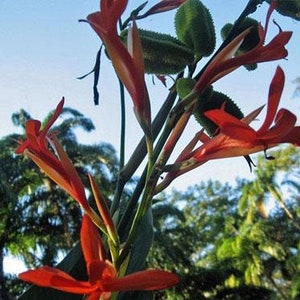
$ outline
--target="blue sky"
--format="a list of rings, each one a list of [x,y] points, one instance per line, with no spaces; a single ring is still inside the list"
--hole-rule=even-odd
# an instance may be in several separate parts
[[[111,143],[118,149],[119,137],[119,118],[118,85],[109,62],[104,59],[101,72],[100,103],[98,107],[94,107],[92,91],[93,78],[89,77],[81,81],[75,79],[92,69],[100,42],[95,34],[87,24],[77,22],[92,12],[98,10],[99,1],[93,0],[51,0],[21,0],[17,1],[4,0],[0,2],[0,37],[1,41],[0,52],[0,137],[16,131],[10,120],[11,114],[24,107],[34,118],[43,118],[55,107],[63,95],[66,99],[66,105],[79,110],[94,122],[96,129],[92,134],[80,134],[80,140],[88,144],[103,141]],[[288,60],[260,65],[256,72],[250,73],[242,68],[218,82],[214,87],[230,95],[239,104],[246,114],[267,101],[268,88],[276,67],[279,63],[286,72],[286,84],[281,104],[299,115],[299,98],[292,98],[295,86],[292,82],[300,73],[300,62],[299,23],[274,13],[273,16],[283,29],[295,31],[292,39],[288,46],[289,53]],[[251,178],[248,166],[242,158],[236,158],[211,162],[175,181],[171,187],[181,188],[210,178],[233,182],[236,176]],[[214,19],[218,38],[221,26],[228,22],[233,22],[247,2],[242,0],[203,0],[210,9]],[[173,19],[174,11],[163,15],[157,15],[137,24],[141,27],[158,31],[174,33]],[[141,135],[132,111],[131,100],[127,100],[127,157],[134,148]],[[167,90],[157,83],[154,87],[149,76],[148,82],[154,113],[167,95]],[[179,148],[189,140],[199,128],[197,124],[191,123]],[[21,271],[19,262],[6,258],[6,271]],[[265,3],[254,16],[264,23],[267,7]],[[276,33],[277,27],[270,25],[269,39]],[[137,5],[143,1],[129,1]],[[157,2],[149,1],[149,7]]]
[[[119,118],[118,85],[110,64],[103,56],[100,91],[101,97],[99,106],[94,107],[92,91],[93,78],[89,77],[81,81],[75,78],[89,72],[93,67],[96,53],[100,45],[98,38],[87,23],[78,23],[78,19],[84,18],[91,12],[98,10],[99,1],[84,0],[44,1],[22,0],[18,1],[0,1],[0,37],[1,41],[0,52],[0,116],[1,120],[0,137],[16,131],[10,120],[11,114],[23,108],[35,118],[42,118],[55,107],[63,95],[66,99],[66,105],[79,110],[94,122],[96,129],[92,134],[80,134],[80,141],[90,143],[103,141],[111,143],[118,149],[119,137]],[[249,72],[242,68],[218,82],[215,88],[229,95],[238,103],[246,114],[267,101],[268,88],[276,67],[279,63],[286,72],[286,84],[281,104],[299,114],[299,98],[291,98],[296,85],[291,82],[300,74],[299,68],[300,62],[299,23],[274,12],[273,16],[283,29],[295,31],[292,40],[287,47],[290,53],[287,60],[273,63],[261,64],[256,72]],[[240,158],[207,163],[209,164],[176,181],[172,187],[180,188],[210,178],[219,179],[223,181],[233,181],[236,176],[245,176],[251,178],[247,164]],[[248,1],[238,0],[207,0],[202,2],[209,7],[214,18],[219,45],[219,31],[224,23],[233,22]],[[158,31],[174,33],[173,19],[175,11],[165,14],[152,16],[147,20],[138,22],[138,26]],[[127,100],[127,158],[134,148],[141,135],[132,111],[131,99]],[[167,90],[157,83],[154,87],[149,76],[148,82],[154,113],[167,95]],[[193,121],[178,148],[185,144],[199,128]],[[253,16],[264,23],[268,5],[264,3]],[[277,31],[276,25],[270,24],[268,39],[272,38]],[[130,1],[129,8],[137,6],[144,1]],[[149,7],[158,1],[149,1]]]

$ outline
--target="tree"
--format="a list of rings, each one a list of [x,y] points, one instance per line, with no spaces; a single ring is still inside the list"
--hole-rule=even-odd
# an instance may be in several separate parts
[[[163,204],[170,209],[160,210],[160,218],[155,224],[156,239],[148,261],[150,265],[158,266],[176,270],[182,276],[182,282],[175,290],[157,294],[157,299],[173,299],[176,294],[176,299],[190,299],[194,296],[198,299],[298,299],[300,290],[299,281],[299,247],[298,243],[300,231],[299,222],[299,151],[292,147],[287,147],[271,153],[267,156],[259,157],[255,171],[256,178],[252,181],[239,179],[236,188],[211,181],[191,187],[184,193],[176,191],[169,195],[165,195]],[[175,208],[181,208],[178,213]],[[170,215],[170,211],[176,212]],[[273,157],[276,159],[265,159]],[[289,187],[288,191],[285,186]]]
[[[77,203],[41,173],[29,159],[13,154],[17,145],[16,141],[21,140],[23,135],[14,134],[0,139],[0,199],[0,284],[3,299],[9,299],[8,290],[13,294],[21,292],[15,286],[15,281],[8,287],[3,269],[3,258],[9,253],[22,259],[28,267],[35,267],[44,264],[52,265],[57,262],[58,255],[67,251],[74,245],[78,238],[82,213]],[[93,123],[76,110],[66,107],[63,112],[64,120],[53,130],[58,131],[63,144],[82,178],[83,182],[87,183],[87,172],[91,173],[101,185],[103,194],[108,197],[113,191],[115,183],[118,162],[114,150],[110,145],[103,143],[92,145],[85,145],[78,142],[76,135],[76,128],[88,132],[94,129]],[[15,125],[24,128],[25,121],[30,118],[29,114],[22,109],[19,113],[13,114],[12,118]]]

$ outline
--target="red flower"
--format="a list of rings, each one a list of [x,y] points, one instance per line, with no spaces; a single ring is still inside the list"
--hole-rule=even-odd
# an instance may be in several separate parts
[[[41,122],[37,120],[28,120],[26,123],[26,133],[27,139],[16,149],[15,153],[19,154],[23,153],[33,160],[40,169],[78,202],[99,228],[105,228],[103,222],[89,205],[85,193],[84,187],[80,178],[67,154],[63,149],[58,140],[55,134],[50,132],[50,128],[60,115],[64,104],[64,97],[58,105],[53,115],[49,120],[45,127],[41,130]],[[49,145],[51,146],[53,151],[50,150]]]
[[[85,294],[89,295],[87,300],[109,299],[112,292],[136,290],[156,290],[168,288],[178,283],[179,279],[178,276],[169,272],[160,270],[147,270],[138,272],[118,278],[117,270],[114,267],[105,257],[104,249],[97,229],[86,214],[82,220],[81,237],[81,241],[83,254],[86,262],[89,281],[79,281],[62,271],[51,267],[45,266],[39,269],[27,271],[19,274],[19,278],[23,280],[42,287],[49,287],[63,291],[78,294]]]
[[[277,111],[285,80],[283,70],[278,67],[270,85],[267,112],[265,120],[262,125],[257,131],[248,125],[259,114],[263,107],[257,109],[244,118],[240,120],[229,114],[223,109],[216,109],[205,112],[205,115],[218,125],[219,129],[219,134],[211,138],[202,132],[198,133],[178,157],[175,164],[167,166],[168,173],[164,180],[160,183],[156,190],[160,191],[172,182],[177,177],[193,169],[210,160],[231,157],[244,156],[261,151],[265,151],[269,148],[276,146],[282,143],[291,143],[300,147],[300,127],[295,125],[297,119],[295,115],[288,110],[284,109]],[[204,144],[194,150],[194,147],[199,140]]]
[[[144,63],[141,43],[135,23],[133,24],[133,28],[129,30],[128,36],[129,38],[128,45],[128,49],[124,46],[119,37],[117,30],[117,23],[125,9],[127,5],[128,0],[102,0],[100,3],[100,11],[90,14],[87,18],[89,23],[101,39],[105,45],[108,55],[110,58],[118,76],[125,86],[132,98],[134,104],[134,108],[140,122],[141,121],[150,120],[150,105],[144,79]]]
[[[270,17],[275,8],[276,8],[277,2],[273,1],[268,11],[264,29],[260,24],[258,27],[260,41],[253,49],[243,54],[233,57],[235,53],[242,43],[247,34],[250,32],[251,28],[245,30],[235,38],[216,55],[198,80],[194,88],[194,92],[201,92],[211,84],[243,65],[251,64],[270,61],[281,59],[286,57],[288,53],[285,47],[289,40],[293,32],[287,32],[281,31],[266,45],[264,45],[265,40]]]
[[[83,208],[88,208],[88,205],[83,185],[74,167],[69,158],[58,141],[54,133],[49,133],[50,128],[59,116],[63,108],[64,100],[63,98],[58,105],[53,115],[43,129],[41,129],[41,122],[37,120],[28,120],[26,123],[26,133],[27,139],[14,151],[18,154],[24,153],[32,159],[50,178],[66,191],[81,204]],[[53,147],[54,152],[49,150],[49,144]]]
[[[288,110],[284,109],[277,111],[284,84],[284,74],[282,69],[278,67],[271,83],[270,87],[267,112],[265,120],[260,128],[257,131],[249,126],[247,118],[240,120],[227,113],[222,109],[210,110],[204,114],[219,126],[220,132],[218,135],[206,142],[200,148],[194,152],[193,158],[198,162],[212,159],[246,155],[270,148],[282,143],[290,143],[300,146],[300,127],[295,125],[297,119],[295,115]]]

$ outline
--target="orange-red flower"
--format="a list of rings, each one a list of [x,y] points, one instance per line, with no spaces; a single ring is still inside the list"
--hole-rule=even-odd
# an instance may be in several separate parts
[[[26,123],[26,135],[27,139],[14,151],[18,154],[24,153],[32,159],[50,178],[66,191],[81,204],[83,208],[88,208],[88,205],[83,185],[74,167],[69,158],[58,141],[54,133],[51,134],[49,131],[54,122],[57,120],[63,108],[64,100],[63,98],[58,105],[53,115],[43,129],[41,129],[41,122],[37,120],[28,120]],[[53,147],[54,152],[49,150],[49,144]]]
[[[169,172],[157,190],[158,191],[167,186],[173,180],[180,175],[185,173],[190,170],[195,168],[209,160],[216,159],[239,156],[244,156],[261,151],[265,151],[269,148],[276,146],[282,143],[289,143],[300,146],[300,126],[295,126],[297,119],[293,113],[286,109],[280,109],[278,112],[278,107],[284,84],[285,77],[282,69],[278,67],[270,85],[266,118],[261,126],[257,131],[248,125],[259,114],[263,107],[259,108],[251,113],[243,119],[238,119],[231,115],[226,113],[224,109],[216,109],[205,112],[205,115],[217,124],[219,128],[219,133],[212,138],[201,132],[196,135],[194,140],[188,145],[177,159],[174,165],[167,166]],[[203,144],[194,150],[195,145],[200,140]]]
[[[84,294],[88,295],[87,300],[109,299],[112,292],[136,290],[156,290],[168,288],[178,283],[179,279],[177,275],[166,271],[158,270],[147,270],[138,272],[119,278],[117,271],[114,267],[106,258],[105,252],[97,229],[86,214],[82,220],[81,237],[82,250],[86,263],[89,281],[79,281],[62,271],[58,269],[46,266],[36,270],[27,271],[19,274],[19,278],[23,280],[42,287],[49,287],[63,291],[78,294]]]
[[[135,111],[140,122],[141,121],[150,120],[150,107],[147,90],[145,85],[144,76],[144,63],[141,43],[139,37],[137,28],[134,22],[132,29],[128,33],[129,40],[128,43],[128,50],[121,41],[117,29],[117,24],[127,5],[128,0],[100,0],[100,11],[90,14],[87,18],[89,23],[101,39],[105,45],[108,55],[110,58],[118,76],[125,86],[132,98]]]
[[[234,57],[234,55],[242,43],[247,34],[250,32],[251,28],[245,30],[235,38],[216,55],[207,67],[194,87],[194,92],[201,92],[211,84],[243,65],[251,64],[270,61],[281,59],[286,57],[288,53],[285,47],[289,40],[293,32],[281,31],[266,45],[264,45],[270,17],[275,8],[276,8],[277,2],[273,1],[268,11],[264,28],[260,25],[258,26],[259,42],[253,49],[243,54]]]
[[[250,127],[244,119],[240,120],[227,113],[222,109],[211,110],[204,114],[217,124],[220,130],[219,134],[210,140],[204,143],[199,149],[194,152],[193,157],[197,162],[226,157],[241,156],[250,154],[276,146],[281,143],[290,143],[300,146],[300,126],[295,126],[297,119],[293,113],[286,109],[281,109],[277,111],[284,84],[284,74],[282,69],[278,67],[272,81],[270,86],[268,104],[266,117],[261,127],[257,130]]]

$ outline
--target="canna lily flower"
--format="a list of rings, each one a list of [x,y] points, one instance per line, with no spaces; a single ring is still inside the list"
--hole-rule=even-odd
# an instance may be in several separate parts
[[[278,66],[270,86],[267,111],[266,117],[261,127],[257,130],[250,127],[244,119],[240,120],[227,113],[222,109],[213,110],[206,112],[206,116],[218,125],[220,132],[218,135],[207,142],[194,153],[193,158],[198,161],[212,159],[227,157],[240,156],[258,152],[278,145],[282,143],[291,143],[300,147],[300,126],[295,126],[297,118],[293,113],[286,109],[277,110],[281,96],[285,79],[283,70]]]
[[[140,122],[150,122],[150,107],[147,90],[144,79],[144,63],[141,43],[139,37],[137,28],[135,22],[133,22],[133,26],[128,33],[128,50],[121,41],[117,29],[117,24],[128,3],[128,0],[102,0],[100,3],[100,11],[90,14],[87,18],[88,22],[104,43],[108,54],[119,78],[125,86],[132,98],[135,112]]]
[[[168,173],[166,177],[158,187],[157,191],[161,190],[171,183],[175,178],[201,165],[209,160],[216,159],[240,156],[244,156],[261,151],[265,151],[282,143],[290,143],[300,147],[300,126],[295,126],[297,119],[293,113],[286,109],[277,110],[283,89],[285,79],[283,70],[278,66],[270,86],[266,117],[260,128],[256,130],[250,127],[249,123],[257,117],[263,107],[257,109],[242,119],[238,119],[231,115],[226,113],[224,109],[216,109],[205,112],[205,115],[213,121],[219,128],[219,133],[211,139],[202,132],[196,135],[194,141],[186,147],[174,164],[167,167]],[[191,150],[199,139],[203,144],[194,150]]]
[[[156,290],[168,288],[178,283],[178,276],[170,272],[159,270],[147,270],[138,272],[119,278],[117,271],[114,267],[106,258],[104,248],[97,229],[86,214],[84,215],[82,223],[81,234],[81,242],[83,254],[86,262],[89,281],[79,281],[72,277],[68,274],[58,269],[46,266],[40,268],[35,270],[30,270],[19,274],[19,278],[33,284],[44,287],[48,287],[67,292],[77,294],[83,294],[88,295],[87,300],[110,299],[112,292],[138,290]]]
[[[236,37],[218,53],[216,55],[209,64],[197,82],[193,90],[194,93],[201,93],[211,84],[243,65],[272,61],[284,58],[288,55],[288,53],[285,46],[291,38],[292,32],[281,31],[266,45],[264,45],[270,17],[277,5],[277,1],[273,1],[268,11],[264,28],[258,24],[259,42],[254,48],[243,54],[236,56],[234,56],[236,52],[251,29],[250,27]]]
[[[89,205],[86,197],[83,184],[70,159],[63,149],[54,133],[50,133],[50,129],[61,113],[64,105],[64,97],[59,103],[53,115],[49,120],[43,129],[41,129],[41,122],[37,120],[28,120],[26,123],[26,133],[27,139],[19,145],[15,152],[17,154],[23,153],[33,160],[38,167],[57,184],[76,200],[100,227],[103,223]],[[49,150],[49,145],[52,147],[53,151]]]

